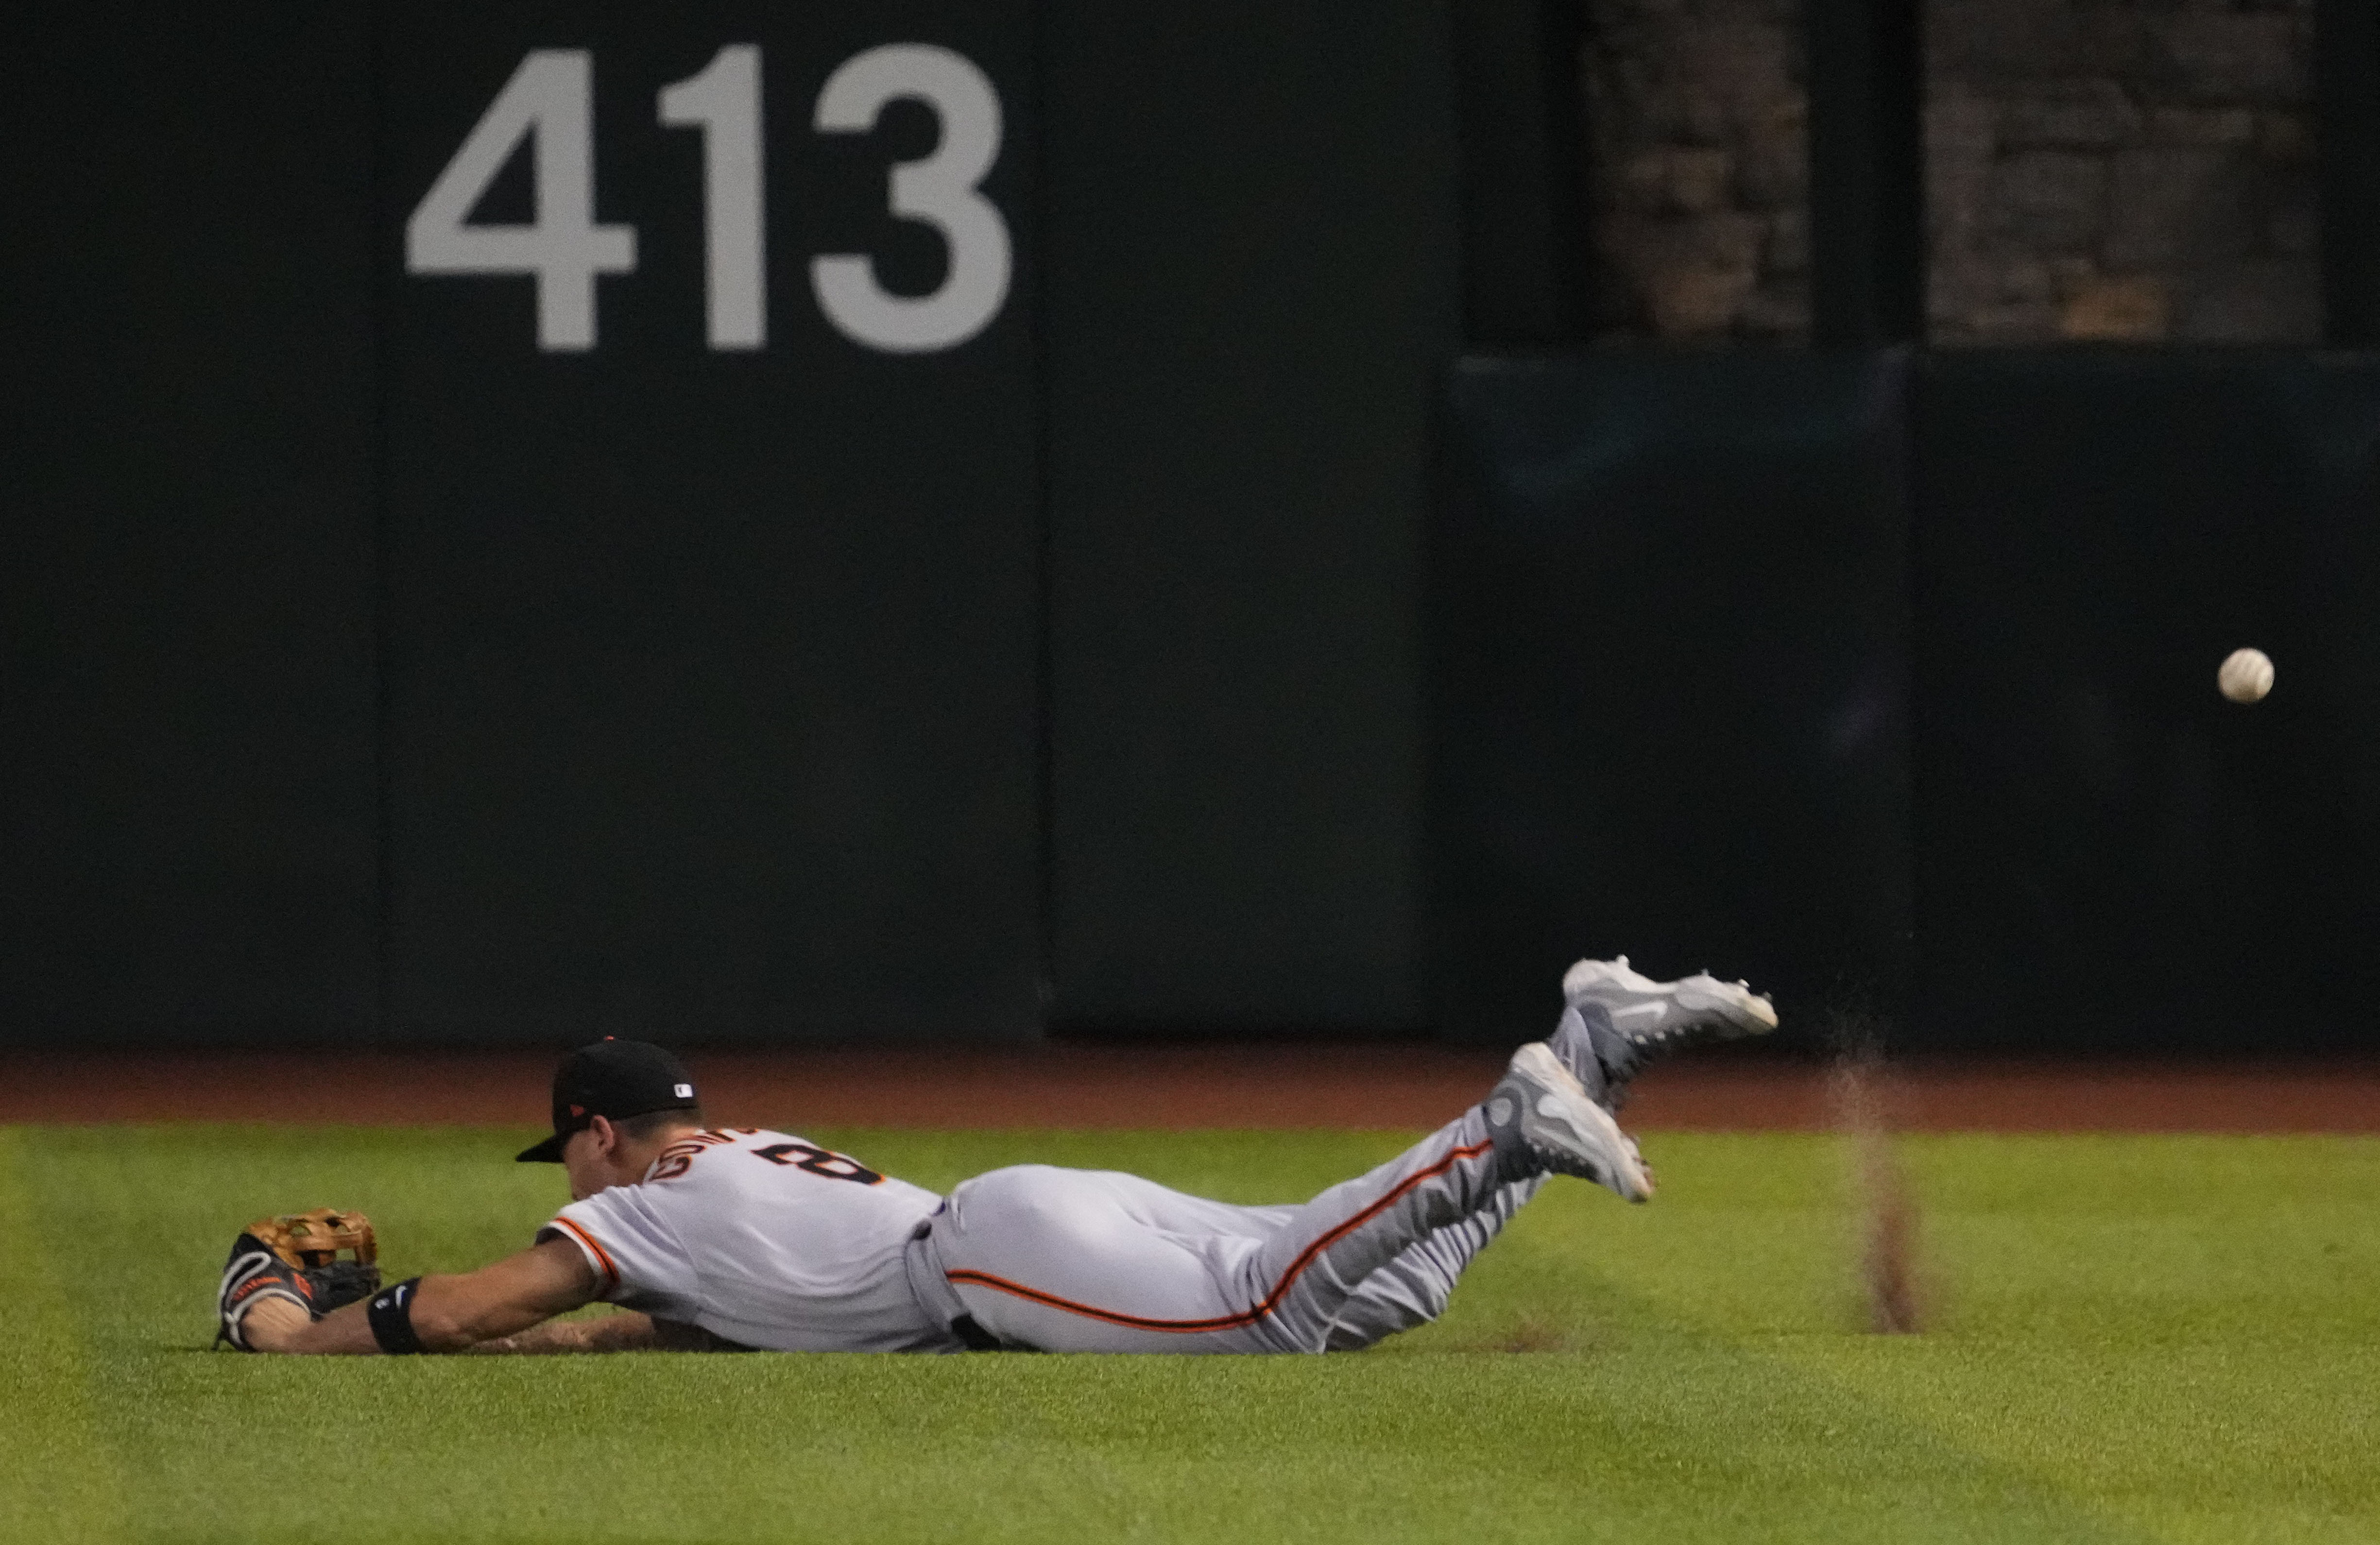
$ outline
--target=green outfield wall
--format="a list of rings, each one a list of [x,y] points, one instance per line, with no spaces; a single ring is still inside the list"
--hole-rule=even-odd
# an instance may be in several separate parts
[[[1205,1034],[1504,1037],[1541,1027],[1567,958],[1624,951],[1664,973],[1708,965],[1775,986],[1805,1045],[1858,1008],[1912,1045],[2349,1044],[2369,968],[2380,644],[2372,611],[2380,367],[2316,352],[1574,352],[1593,311],[1578,198],[1575,9],[1531,5],[886,4],[813,14],[741,4],[273,6],[227,21],[141,4],[44,18],[0,63],[0,307],[12,409],[0,483],[0,1046],[559,1044],[601,1032],[737,1044]],[[2272,653],[2281,684],[2250,711],[2215,696],[2215,663],[2243,644]],[[1900,182],[1828,181],[1842,199]]]

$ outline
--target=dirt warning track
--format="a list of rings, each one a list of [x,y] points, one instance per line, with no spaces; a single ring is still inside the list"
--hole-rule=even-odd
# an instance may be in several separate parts
[[[845,1050],[690,1054],[711,1118],[722,1124],[1196,1129],[1200,1128],[1432,1127],[1479,1097],[1502,1065],[1500,1054],[1410,1044]],[[552,1060],[545,1054],[0,1054],[0,1121],[279,1120],[321,1122],[543,1124]],[[2380,1061],[2265,1064],[1925,1059],[1892,1066],[1878,1087],[1889,1124],[1909,1130],[2380,1132]],[[1623,1118],[1632,1129],[1817,1129],[1834,1124],[1828,1070],[1821,1065],[1722,1052],[1663,1067],[1643,1080]]]

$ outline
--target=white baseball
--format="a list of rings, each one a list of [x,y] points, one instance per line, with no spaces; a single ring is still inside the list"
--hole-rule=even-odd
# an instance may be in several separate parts
[[[2235,703],[2249,704],[2259,701],[2268,694],[2274,684],[2275,668],[2271,659],[2261,650],[2251,647],[2237,649],[2224,659],[2218,670],[2218,688],[2225,697]]]

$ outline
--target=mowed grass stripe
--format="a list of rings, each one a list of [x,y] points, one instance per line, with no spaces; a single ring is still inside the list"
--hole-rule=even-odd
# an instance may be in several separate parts
[[[1910,1141],[1905,1147],[1913,1187],[1925,1198],[1941,1334],[1918,1344],[1875,1338],[1796,1342],[1791,1357],[1956,1442],[2037,1475],[2060,1492],[2171,1541],[2374,1540],[2380,1529],[2380,1141],[2324,1136],[2120,1138],[2083,1134],[2023,1142],[1966,1134]]]
[[[1447,1321],[1363,1357],[1313,1359],[713,1358],[286,1361],[204,1354],[212,1283],[232,1230],[257,1213],[327,1202],[372,1212],[395,1272],[463,1267],[519,1245],[560,1200],[555,1171],[508,1163],[523,1131],[185,1128],[51,1129],[15,1146],[33,1209],[51,1231],[155,1241],[161,1263],[69,1298],[88,1355],[100,1451],[140,1455],[119,1482],[136,1539],[320,1540],[322,1519],[262,1503],[299,1477],[357,1503],[375,1539],[2071,1539],[2368,1538],[2380,1511],[2343,1446],[2369,1418],[2371,1299],[2346,1281],[2380,1237],[2369,1189],[2380,1143],[2310,1150],[2248,1140],[2045,1139],[1921,1140],[1911,1149],[1944,1283],[1945,1330],[1906,1342],[1860,1335],[1839,1153],[1823,1137],[1656,1135],[1663,1198],[1635,1210],[1582,1185],[1558,1184],[1478,1262]],[[1131,1168],[1185,1188],[1251,1201],[1305,1195],[1396,1151],[1400,1133],[808,1133],[929,1186],[1023,1158]],[[2312,1460],[2211,1485],[2227,1408],[2255,1414],[2244,1454],[2260,1463],[2293,1443]],[[2289,1269],[2252,1300],[2245,1273],[2207,1251],[2228,1231]],[[2119,1237],[2160,1276],[2139,1284],[2092,1247]]]
[[[1611,1358],[1485,1355],[1305,1363],[1141,1358],[878,1359],[829,1358],[550,1364],[447,1362],[351,1368],[342,1376],[248,1366],[199,1382],[170,1375],[151,1395],[177,1406],[234,1402],[246,1441],[207,1440],[164,1454],[140,1481],[152,1539],[319,1539],[319,1524],[257,1504],[306,1475],[369,1503],[374,1538],[435,1539],[1692,1539],[1894,1540],[1957,1534],[1986,1517],[2019,1539],[2115,1539],[1987,1464],[1906,1434],[1839,1395],[1718,1348],[1682,1346]]]
[[[67,1235],[93,1258],[62,1272],[44,1245],[42,1227],[27,1195],[23,1168],[29,1136],[24,1129],[0,1127],[0,1527],[15,1538],[65,1541],[112,1541],[127,1537],[121,1467],[93,1421],[87,1359],[67,1296],[79,1278],[137,1268],[139,1249],[102,1249],[107,1236],[77,1229]]]
[[[1795,1334],[1748,1299],[1708,1230],[1660,1230],[1633,1259],[1633,1281],[1668,1317],[1742,1337],[1967,1451],[1989,1456],[2077,1505],[2166,1539],[2373,1539],[2380,1478],[2380,1142],[2343,1137],[1999,1137],[1970,1134],[1905,1139],[1900,1147],[1922,1212],[1934,1334],[1918,1339]],[[1664,1200],[1706,1212],[1726,1208],[1730,1144],[1769,1152],[1768,1138],[1715,1138]],[[1837,1265],[1844,1324],[1857,1322],[1853,1278]],[[1852,1260],[1851,1215],[1838,1213],[1840,1262]],[[1843,1157],[1816,1147],[1828,1166]]]

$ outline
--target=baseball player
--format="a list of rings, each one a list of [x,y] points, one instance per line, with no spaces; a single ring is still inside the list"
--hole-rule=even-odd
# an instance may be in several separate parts
[[[1487,1098],[1399,1156],[1302,1204],[1246,1207],[1189,1196],[1127,1174],[1026,1165],[990,1171],[940,1197],[787,1132],[707,1128],[693,1080],[666,1050],[641,1042],[605,1040],[565,1057],[552,1086],[552,1135],[518,1156],[564,1165],[573,1198],[522,1252],[465,1274],[419,1276],[378,1292],[368,1222],[326,1211],[254,1225],[235,1245],[217,1301],[222,1337],[242,1350],[291,1353],[740,1349],[891,1351],[1314,1352],[1359,1348],[1439,1316],[1464,1267],[1552,1174],[1582,1177],[1639,1203],[1652,1195],[1652,1177],[1613,1117],[1633,1078],[1654,1055],[1695,1039],[1765,1032],[1777,1021],[1768,999],[1705,975],[1660,984],[1630,971],[1624,959],[1576,963],[1564,978],[1565,1010],[1550,1038],[1521,1046]],[[323,1274],[340,1239],[356,1242],[370,1280]],[[599,1298],[626,1311],[592,1319],[554,1319]]]

